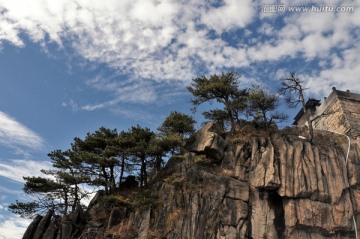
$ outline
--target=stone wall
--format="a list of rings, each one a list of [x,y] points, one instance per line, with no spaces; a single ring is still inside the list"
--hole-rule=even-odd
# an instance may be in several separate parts
[[[360,136],[360,101],[352,100],[344,100],[342,101],[344,114],[346,118],[350,128],[349,131],[349,135],[353,137],[354,138],[356,138]]]
[[[319,118],[313,121],[313,125],[315,129],[321,129],[333,131],[343,134],[347,132],[350,126],[347,120],[343,110],[343,106],[342,101],[341,102],[338,98],[334,98],[333,101],[326,105],[327,107],[323,107],[318,109],[315,114],[313,118],[317,117]],[[324,108],[326,109],[321,109]]]
[[[315,129],[322,129],[337,132],[342,134],[346,134],[356,141],[360,143],[360,95],[352,93],[348,91],[339,91],[333,88],[333,91],[328,98],[326,98],[320,107],[318,107],[312,119],[316,118],[313,123]]]

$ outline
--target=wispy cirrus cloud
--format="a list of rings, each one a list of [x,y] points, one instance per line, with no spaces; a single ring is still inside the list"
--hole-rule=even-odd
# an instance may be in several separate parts
[[[100,74],[95,77],[87,81],[86,85],[91,88],[101,91],[107,92],[109,99],[106,99],[100,102],[88,104],[81,107],[82,110],[91,111],[99,109],[107,108],[112,110],[120,104],[124,105],[125,104],[151,104],[155,103],[159,105],[168,104],[178,97],[185,94],[184,91],[184,84],[180,81],[173,81],[171,86],[167,83],[163,83],[152,80],[142,81],[136,80],[132,78],[120,80],[118,76],[114,76],[108,77]]]
[[[2,186],[0,186],[0,191],[5,193],[8,194],[12,194],[17,195],[23,192],[20,190],[16,190],[12,189]],[[0,202],[2,199],[4,198],[0,198]],[[1,195],[5,197],[7,196]]]
[[[46,176],[39,171],[42,169],[47,169],[51,168],[51,163],[49,162],[41,161],[37,161],[25,159],[12,159],[14,160],[10,160],[4,161],[3,159],[0,163],[0,176],[22,183],[24,182],[23,177],[30,176],[42,176],[42,177]]]
[[[4,112],[0,111],[0,145],[11,147],[20,150],[24,147],[30,149],[37,149],[41,148],[44,144],[44,140],[39,135],[28,128]]]
[[[150,103],[154,102],[157,98],[156,89],[155,85],[148,81],[133,81],[129,80],[119,81],[112,79],[105,79],[100,77],[96,77],[95,79],[90,81],[87,83],[89,86],[98,90],[109,92],[111,95],[111,99],[104,102],[93,104],[89,104],[82,107],[83,110],[91,111],[93,110],[112,107],[120,102],[129,103]]]

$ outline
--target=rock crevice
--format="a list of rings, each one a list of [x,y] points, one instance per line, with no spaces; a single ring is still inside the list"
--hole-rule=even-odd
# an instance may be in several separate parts
[[[79,238],[83,239],[120,238],[224,239],[315,238],[355,238],[353,215],[360,220],[360,150],[358,144],[353,144],[346,165],[346,147],[333,136],[316,136],[313,145],[297,137],[298,132],[279,132],[269,137],[255,137],[239,141],[226,140],[215,130],[213,124],[205,126],[188,146],[189,151],[182,160],[170,160],[157,179],[150,187],[152,200],[146,204],[131,208],[123,206],[104,204],[99,195],[93,201],[85,213],[78,209],[67,217],[58,218],[53,215],[35,218],[25,234],[24,239],[32,238],[36,234],[40,238],[66,239]],[[204,155],[210,160],[205,163],[196,162],[197,155]],[[357,228],[360,228],[359,220]]]

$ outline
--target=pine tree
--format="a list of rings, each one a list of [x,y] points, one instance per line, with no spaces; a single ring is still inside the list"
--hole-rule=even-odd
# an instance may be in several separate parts
[[[246,106],[246,102],[244,98],[247,94],[247,90],[240,90],[239,87],[239,81],[238,83],[239,76],[235,71],[229,71],[231,72],[223,73],[220,75],[215,74],[208,77],[206,76],[202,76],[195,78],[191,84],[192,85],[186,88],[193,94],[192,104],[195,106],[194,110],[201,104],[205,102],[210,102],[215,101],[224,105],[223,111],[226,111],[227,115],[226,119],[230,122],[231,130],[235,130],[235,122],[238,118],[239,113],[244,110]]]
[[[119,161],[117,160],[118,152],[117,142],[118,136],[117,131],[102,127],[93,133],[88,133],[84,140],[77,138],[74,139],[74,143],[72,145],[72,150],[76,156],[78,160],[82,162],[83,168],[86,173],[90,178],[90,184],[96,186],[100,186],[104,187],[105,192],[108,196],[116,187],[115,172],[115,167],[119,165]]]

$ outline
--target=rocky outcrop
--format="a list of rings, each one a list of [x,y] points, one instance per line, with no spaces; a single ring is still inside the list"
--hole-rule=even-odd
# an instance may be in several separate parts
[[[58,222],[58,228],[63,238],[99,239],[104,238],[139,238],[234,239],[247,238],[251,239],[288,238],[355,238],[355,224],[360,228],[360,149],[358,144],[352,144],[347,158],[347,142],[330,133],[316,133],[313,145],[297,136],[302,133],[295,129],[286,129],[267,137],[238,138],[230,137],[226,140],[218,133],[211,128],[215,125],[207,125],[197,135],[188,148],[191,151],[180,157],[173,157],[152,183],[148,194],[139,190],[143,203],[133,204],[112,204],[103,200],[99,193],[82,217],[80,212],[75,212]],[[37,218],[29,228],[33,231],[44,219]],[[200,154],[209,158],[206,162],[195,160]],[[55,222],[50,221],[46,234]]]
[[[79,207],[71,213],[62,217],[57,216],[51,211],[47,213],[44,217],[38,216],[35,218],[26,231],[22,239],[65,239],[76,238],[81,232],[84,225],[87,221],[84,215],[83,208]]]
[[[46,231],[50,223],[51,219],[53,215],[53,212],[51,211],[49,211],[41,220],[37,226],[37,228],[34,234],[33,239],[41,239]]]
[[[36,216],[28,227],[23,236],[23,239],[28,239],[33,238],[39,224],[43,217],[39,215],[37,216]]]
[[[220,127],[214,122],[209,122],[200,130],[196,133],[192,140],[188,143],[187,148],[190,152],[194,152],[198,154],[203,154],[213,159],[217,160],[221,160],[224,155],[224,150],[227,146],[227,142],[219,135]]]

